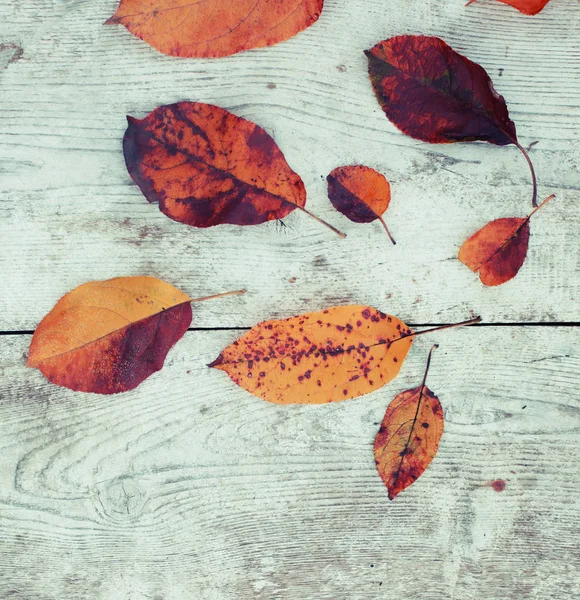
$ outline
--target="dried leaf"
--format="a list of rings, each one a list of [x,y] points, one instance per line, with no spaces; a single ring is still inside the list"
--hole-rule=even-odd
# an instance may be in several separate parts
[[[410,348],[414,336],[451,326],[437,327],[431,330],[413,333],[403,321],[367,306],[354,305],[337,307],[280,320],[263,321],[225,349],[209,366],[225,371],[234,382],[253,394],[273,403],[284,404],[318,404],[346,400],[368,393],[385,385],[397,375]],[[478,318],[461,324],[478,322]]]
[[[168,351],[183,335],[190,325],[192,317],[191,302],[208,299],[216,296],[194,300],[168,283],[152,277],[119,277],[104,281],[95,281],[83,284],[61,298],[38,326],[31,341],[27,366],[38,369],[53,383],[78,391],[111,394],[131,390],[152,374],[162,368]],[[217,296],[236,294],[240,291]]]
[[[193,102],[180,103],[158,107],[141,121],[128,116],[128,126],[122,143],[128,171],[149,202],[158,202],[161,211],[174,220],[198,227],[208,227],[221,224],[253,225],[284,217],[297,208],[321,222],[343,237],[342,233],[305,210],[306,194],[302,180],[288,165],[282,153],[272,138],[264,129],[217,106]]]
[[[524,14],[529,15],[535,15],[539,13],[547,4],[550,0],[498,0],[503,3],[511,6],[515,8]],[[474,3],[478,0],[471,0],[466,4],[469,5]]]
[[[314,23],[320,16],[324,0],[285,0],[281,1],[261,0],[206,0],[194,2],[183,0],[121,0],[116,13],[104,24],[122,24],[134,35],[142,39],[158,50],[168,55],[180,57],[223,57],[245,50],[273,45],[290,38]]]
[[[376,96],[386,115],[402,132],[417,139],[432,143],[447,143],[463,141],[484,141],[499,145],[515,144],[526,158],[531,171],[533,183],[533,194],[532,203],[536,207],[536,178],[532,164],[526,151],[518,142],[514,123],[510,119],[504,98],[496,92],[488,75],[483,68],[455,51],[442,40],[436,37],[409,35],[401,35],[382,41],[366,52],[370,77]]]
[[[399,393],[388,407],[374,442],[374,455],[377,469],[388,490],[389,499],[393,500],[399,493],[417,480],[436,455],[443,430],[444,422],[443,411],[439,400],[425,384],[431,358],[435,345],[430,351],[422,384],[418,387]]]
[[[529,221],[532,215],[554,197],[554,194],[545,200],[525,218],[501,218],[490,222],[467,239],[460,250],[458,259],[474,272],[479,272],[480,279],[483,284],[489,286],[496,286],[504,283],[515,277],[525,260],[527,252],[530,232]]]
[[[393,244],[395,243],[382,216],[389,206],[391,196],[390,185],[384,175],[369,167],[361,165],[336,167],[327,177],[329,198],[334,207],[351,220],[358,223],[368,223],[379,219]]]

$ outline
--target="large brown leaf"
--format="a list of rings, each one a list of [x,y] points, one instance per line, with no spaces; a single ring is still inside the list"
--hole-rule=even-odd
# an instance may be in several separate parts
[[[397,395],[388,407],[374,442],[374,451],[376,467],[388,490],[389,499],[393,500],[401,491],[416,481],[436,455],[443,431],[444,421],[443,411],[439,399],[425,384],[432,353],[436,344],[430,351],[423,380],[419,387],[404,391]]]
[[[119,277],[104,281],[95,281],[83,284],[61,298],[38,326],[31,341],[27,366],[39,369],[51,382],[78,391],[111,394],[131,390],[152,374],[162,368],[166,356],[171,348],[183,335],[190,325],[192,317],[191,302],[208,299],[202,298],[194,300],[168,283],[152,277]],[[232,292],[217,296],[237,294],[241,292]]]
[[[281,404],[318,404],[345,400],[363,395],[383,386],[397,375],[416,335],[451,326],[444,326],[421,332],[412,332],[405,323],[397,318],[367,306],[354,305],[330,308],[285,319],[262,322],[225,349],[209,366],[225,371],[234,382],[264,400]],[[462,324],[471,324],[480,320],[474,319]]]
[[[380,42],[367,51],[369,75],[377,98],[387,117],[404,133],[422,141],[433,143],[447,143],[465,141],[484,141],[499,145],[514,144],[520,149],[527,161],[531,171],[533,183],[532,205],[536,206],[536,179],[532,164],[526,151],[518,142],[515,125],[510,119],[504,98],[496,92],[489,76],[483,68],[457,52],[439,38],[419,35],[400,35]]]
[[[174,220],[198,227],[208,227],[221,224],[253,225],[284,217],[297,208],[312,216],[343,237],[342,233],[305,210],[306,192],[302,180],[289,166],[280,150],[270,135],[262,128],[217,106],[194,102],[182,102],[158,107],[141,121],[129,116],[123,143],[124,156],[129,173],[150,202],[158,202],[161,211]]]
[[[313,24],[320,16],[324,0],[122,0],[115,14],[105,24],[122,24],[133,34],[165,54],[180,57],[223,57],[248,49],[269,46],[288,39]]]

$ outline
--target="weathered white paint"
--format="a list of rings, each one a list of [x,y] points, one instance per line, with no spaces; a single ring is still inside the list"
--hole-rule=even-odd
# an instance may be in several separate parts
[[[158,53],[119,26],[100,26],[115,10],[116,0],[1,2],[0,39],[22,47],[22,56],[0,73],[0,150],[2,207],[0,268],[5,276],[0,301],[0,329],[32,329],[62,294],[87,280],[134,274],[156,274],[195,296],[247,286],[250,294],[233,302],[208,304],[196,310],[197,326],[249,326],[271,316],[286,316],[345,302],[362,302],[396,313],[410,322],[447,322],[464,318],[471,310],[490,322],[575,321],[580,287],[578,242],[579,136],[577,45],[580,29],[576,0],[555,1],[533,19],[491,0],[464,7],[464,0],[414,1],[327,0],[320,22],[287,43],[218,60],[178,60]],[[142,117],[157,105],[184,99],[216,103],[261,124],[275,137],[292,167],[303,177],[309,191],[308,207],[349,234],[344,241],[298,211],[280,223],[251,227],[221,226],[202,231],[170,221],[145,199],[126,173],[121,147],[126,114]],[[528,259],[517,279],[497,289],[484,289],[475,276],[455,259],[461,243],[491,218],[526,215],[530,207],[530,180],[525,161],[516,148],[479,144],[428,145],[403,136],[386,120],[371,91],[363,51],[379,40],[404,31],[439,35],[489,71],[499,92],[505,95],[523,145],[538,141],[530,151],[538,173],[541,198],[555,192],[558,198],[534,218]],[[354,225],[332,208],[326,196],[325,177],[333,167],[360,161],[383,172],[392,183],[393,199],[386,218],[399,245],[392,247],[379,224]]]
[[[48,384],[39,372],[24,367],[30,335],[0,336],[0,598],[20,600],[509,600],[566,600],[580,595],[578,542],[579,384],[578,328],[524,326],[520,322],[578,321],[579,80],[577,43],[580,23],[577,0],[555,0],[533,19],[492,0],[464,7],[464,0],[327,0],[320,22],[287,43],[221,60],[177,60],[159,54],[121,28],[101,25],[116,9],[116,0],[0,0],[0,187],[2,210],[0,222],[0,331],[32,329],[62,294],[87,280],[134,274],[157,275],[195,296],[247,287],[248,295],[195,305],[194,327],[250,326],[261,320],[349,302],[371,304],[411,322],[450,322],[481,313],[485,321],[512,323],[509,327],[475,327],[419,337],[397,380],[373,395],[331,406],[279,407],[250,396],[220,372],[204,367],[241,331],[190,331],[168,355],[167,366],[131,393],[109,397],[79,394]],[[120,147],[127,113],[141,118],[157,105],[184,99],[216,103],[261,124],[272,134],[309,189],[308,207],[349,234],[343,241],[301,213],[260,227],[195,230],[171,221],[146,201],[127,175]],[[491,218],[526,215],[531,191],[527,167],[516,149],[476,144],[429,146],[402,136],[384,117],[371,92],[362,50],[387,37],[401,32],[435,34],[486,68],[508,104],[523,146],[538,141],[531,150],[543,197],[555,192],[558,198],[533,219],[529,256],[518,277],[500,288],[486,289],[455,257],[464,239]],[[398,392],[420,382],[428,347],[439,341],[428,382],[446,410],[445,431],[437,457],[422,478],[391,503],[374,466],[371,444],[387,404]],[[326,197],[324,178],[333,167],[360,162],[379,169],[392,181],[393,200],[386,217],[398,244],[393,248],[379,225],[354,225],[333,210]],[[508,482],[500,494],[486,484],[497,478]]]
[[[132,392],[109,397],[71,392],[48,383],[38,371],[23,367],[30,336],[0,337],[0,360],[4,367],[0,384],[0,535],[2,539],[1,598],[36,599],[163,600],[218,599],[367,600],[371,598],[438,600],[520,599],[563,600],[580,594],[578,575],[578,430],[580,426],[578,330],[552,327],[471,327],[418,338],[397,380],[373,394],[334,405],[285,407],[266,403],[234,385],[224,373],[205,366],[241,332],[188,332],[170,353],[164,368]],[[440,396],[447,422],[437,457],[419,480],[391,503],[374,465],[372,442],[387,405],[399,391],[419,384],[430,344],[439,341],[427,383]],[[497,493],[487,483],[499,479],[507,481],[505,491]]]

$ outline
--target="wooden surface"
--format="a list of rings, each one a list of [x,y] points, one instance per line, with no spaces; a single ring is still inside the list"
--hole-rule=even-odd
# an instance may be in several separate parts
[[[0,538],[0,599],[33,600],[320,600],[567,600],[580,595],[578,538],[579,410],[580,359],[578,354],[580,137],[580,9],[577,0],[553,0],[541,14],[531,18],[492,0],[464,7],[464,0],[328,0],[316,25],[284,44],[217,60],[181,60],[163,56],[121,28],[101,25],[116,10],[116,0],[0,0],[0,241]],[[140,118],[159,105],[185,99],[216,103],[267,128],[308,188],[308,208],[348,233],[344,241],[298,211],[281,222],[246,228],[222,226],[200,231],[171,221],[145,199],[126,173],[121,148],[127,113]],[[490,219],[527,214],[531,189],[528,168],[516,148],[481,144],[427,145],[403,136],[384,117],[370,89],[363,50],[397,33],[435,34],[486,68],[508,105],[522,145],[528,146],[538,174],[540,199],[554,192],[557,198],[534,217],[527,261],[515,280],[488,290],[455,258],[463,240]],[[204,367],[225,346],[258,321],[347,303],[370,304],[412,323],[447,323],[481,314],[485,325],[418,338],[398,379],[374,394],[333,406],[279,407],[250,396],[222,374]],[[193,296],[247,287],[247,295],[195,305],[193,328],[169,354],[165,368],[132,392],[110,397],[79,394],[48,384],[39,372],[24,368],[31,330],[65,292],[88,280],[135,274],[158,275]],[[420,382],[428,347],[439,341],[428,382],[445,408],[446,424],[438,456],[419,481],[391,502],[373,464],[372,441],[387,404],[398,392]],[[393,248],[379,224],[355,225],[334,210],[326,197],[325,177],[336,165],[364,163],[386,174],[394,195],[386,218],[398,244]],[[507,483],[502,493],[486,484],[499,478]]]

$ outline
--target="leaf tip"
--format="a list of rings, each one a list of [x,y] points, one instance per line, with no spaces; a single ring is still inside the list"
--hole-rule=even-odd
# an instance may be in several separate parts
[[[103,23],[103,25],[110,25],[117,24],[119,23],[119,19],[116,15],[116,14],[112,16]]]
[[[208,367],[211,368],[216,368],[220,366],[223,362],[223,354],[221,354],[212,362],[207,364]]]
[[[130,115],[126,115],[126,118],[129,125],[137,124],[140,121],[134,117]]]

